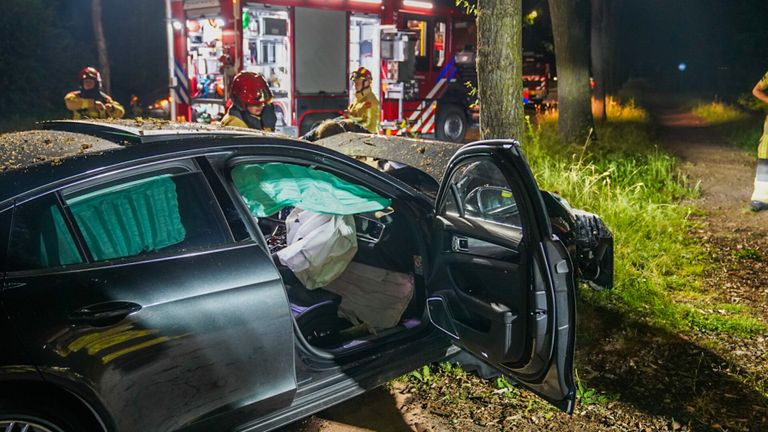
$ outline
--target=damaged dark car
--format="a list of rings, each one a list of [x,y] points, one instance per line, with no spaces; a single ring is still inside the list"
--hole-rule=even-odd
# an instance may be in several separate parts
[[[485,373],[505,374],[567,413],[573,411],[576,389],[573,377],[575,330],[575,293],[579,279],[596,288],[610,288],[613,282],[613,237],[598,216],[571,208],[561,197],[539,190],[519,144],[511,140],[483,141],[465,145],[348,133],[310,142],[251,131],[165,123],[63,121],[43,124],[43,130],[0,135],[0,249],[2,272],[0,343],[0,428],[26,427],[30,431],[124,431],[271,430],[360,394],[424,364],[448,360]]]

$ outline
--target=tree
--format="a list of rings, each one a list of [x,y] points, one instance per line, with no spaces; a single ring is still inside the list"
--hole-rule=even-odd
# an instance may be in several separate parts
[[[102,87],[105,92],[109,94],[111,89],[110,82],[110,71],[107,46],[102,24],[102,15],[101,0],[92,0],[91,5],[92,21],[97,47],[98,55],[100,66],[100,70],[102,77]]]
[[[607,21],[609,18],[606,14],[606,0],[591,0],[591,55],[592,75],[595,83],[595,87],[593,92],[594,104],[593,114],[596,120],[602,121],[607,118],[606,107],[606,79],[607,57],[608,55],[606,42],[608,37],[607,30],[608,25]]]
[[[590,7],[589,0],[549,0],[555,47],[555,52],[558,74],[558,102],[559,108],[558,131],[562,140],[567,143],[581,143],[594,133],[594,123],[591,107],[590,74],[589,70],[590,52],[589,19]]]
[[[478,36],[477,49],[478,95],[481,107],[480,122],[480,134],[483,139],[506,138],[522,139],[524,131],[524,118],[522,88],[522,0],[477,0],[477,18]]]

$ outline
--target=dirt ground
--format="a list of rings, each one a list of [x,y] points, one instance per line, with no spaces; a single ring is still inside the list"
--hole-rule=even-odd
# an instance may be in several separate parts
[[[599,393],[611,396],[599,403],[579,405],[571,417],[544,408],[528,410],[522,416],[520,408],[470,397],[465,402],[446,401],[444,396],[454,390],[449,382],[439,391],[423,391],[403,383],[373,391],[285,428],[283,432],[412,431],[471,431],[494,430],[529,431],[768,431],[768,398],[764,395],[768,384],[768,335],[760,335],[747,339],[700,333],[682,335],[674,334],[636,322],[630,317],[586,306],[578,311],[600,317],[579,329],[600,340],[590,348],[577,350],[577,365],[582,379]],[[699,185],[702,194],[695,204],[704,211],[695,217],[699,227],[691,234],[699,239],[713,258],[715,265],[706,270],[702,289],[715,294],[716,302],[743,305],[753,309],[763,322],[768,322],[768,212],[752,213],[748,209],[755,169],[755,157],[731,146],[693,115],[661,105],[652,109],[660,142],[681,159],[690,182]],[[478,380],[473,385],[487,385]]]

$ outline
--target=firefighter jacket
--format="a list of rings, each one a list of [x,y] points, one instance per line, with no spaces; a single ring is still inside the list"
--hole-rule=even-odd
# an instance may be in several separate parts
[[[379,102],[369,87],[364,89],[355,93],[355,101],[348,106],[348,118],[361,125],[370,132],[375,134],[379,132],[380,110]]]
[[[111,97],[100,91],[87,93],[81,90],[69,92],[65,97],[65,102],[67,109],[73,112],[73,119],[107,119],[105,118],[119,119],[123,117],[125,111],[121,104],[111,98]]]
[[[275,130],[277,120],[273,104],[267,104],[259,117],[244,112],[233,106],[231,107],[221,121],[221,126],[225,127],[229,126],[234,127],[248,128],[262,130],[271,132]]]

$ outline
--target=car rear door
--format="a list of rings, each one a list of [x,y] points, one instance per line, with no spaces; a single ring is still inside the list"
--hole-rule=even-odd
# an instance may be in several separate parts
[[[198,163],[191,159],[146,166],[72,185],[17,204],[14,213],[7,276],[2,297],[34,360],[47,379],[64,384],[85,399],[101,401],[110,413],[116,430],[175,431],[206,420],[225,431],[248,419],[291,404],[296,390],[292,321],[281,279],[264,248],[227,222],[233,210],[212,191]]]
[[[432,271],[429,282],[428,310],[432,322],[450,336],[453,343],[522,384],[564,411],[572,412],[575,399],[573,376],[573,360],[575,320],[573,267],[564,246],[552,235],[546,211],[534,179],[517,143],[513,141],[486,141],[463,146],[450,161],[437,199]]]

